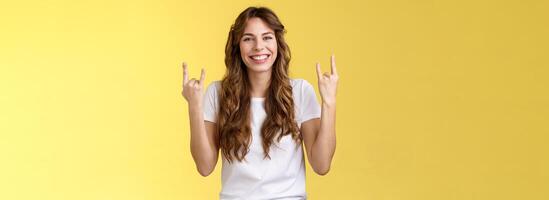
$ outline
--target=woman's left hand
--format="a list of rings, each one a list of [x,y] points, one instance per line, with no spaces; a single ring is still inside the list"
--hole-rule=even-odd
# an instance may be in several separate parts
[[[331,57],[331,73],[326,72],[324,73],[321,72],[320,65],[317,61],[316,66],[316,68],[318,80],[318,86],[323,103],[330,105],[335,105],[336,101],[336,96],[338,81],[338,76],[336,68],[335,57],[333,54]]]

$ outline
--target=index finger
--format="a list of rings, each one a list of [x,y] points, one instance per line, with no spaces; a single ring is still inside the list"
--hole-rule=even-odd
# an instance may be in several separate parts
[[[200,81],[199,82],[202,87],[204,84],[205,74],[205,70],[203,67],[201,70],[201,74]]]
[[[332,54],[331,59],[331,69],[332,75],[336,75],[337,73],[335,58],[335,55]]]

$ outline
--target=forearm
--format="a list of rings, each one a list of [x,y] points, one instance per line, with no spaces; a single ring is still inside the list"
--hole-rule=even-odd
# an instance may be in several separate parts
[[[190,141],[191,153],[198,170],[202,175],[206,175],[210,173],[213,169],[217,160],[217,152],[214,144],[211,143],[207,136],[202,108],[201,104],[197,106],[189,106],[189,110],[190,128],[191,134]]]
[[[320,174],[325,174],[329,171],[332,159],[335,152],[336,144],[335,124],[336,114],[336,109],[335,103],[331,104],[326,103],[322,102],[320,126],[318,134],[312,148],[312,162],[316,167],[315,171]]]

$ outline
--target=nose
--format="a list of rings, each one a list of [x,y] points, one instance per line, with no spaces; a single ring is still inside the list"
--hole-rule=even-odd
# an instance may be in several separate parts
[[[263,42],[261,40],[257,40],[259,41],[255,42],[255,44],[253,48],[253,50],[259,52],[263,50],[264,46]]]

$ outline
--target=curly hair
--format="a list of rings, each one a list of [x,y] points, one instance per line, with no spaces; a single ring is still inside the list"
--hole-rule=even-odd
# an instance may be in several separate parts
[[[249,7],[239,15],[230,29],[225,49],[225,58],[226,72],[221,82],[220,99],[217,132],[219,134],[221,151],[230,164],[235,159],[242,162],[249,151],[251,140],[250,109],[251,103],[250,84],[247,73],[247,68],[242,59],[239,44],[247,22],[251,18],[256,17],[261,19],[274,31],[277,44],[277,57],[273,64],[270,85],[267,92],[264,104],[267,116],[261,128],[262,142],[264,157],[270,159],[269,150],[275,138],[279,143],[283,136],[291,135],[296,143],[301,143],[302,139],[295,119],[294,104],[292,93],[292,88],[288,74],[289,63],[291,58],[290,50],[284,39],[285,29],[276,14],[268,8],[262,7]]]

